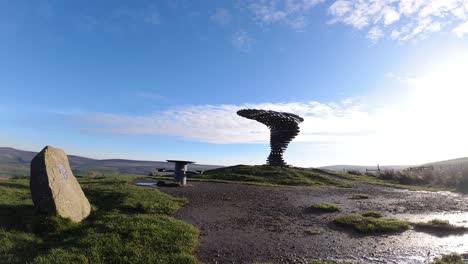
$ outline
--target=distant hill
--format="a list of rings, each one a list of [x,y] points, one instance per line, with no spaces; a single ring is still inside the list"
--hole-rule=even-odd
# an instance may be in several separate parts
[[[372,166],[352,165],[333,165],[331,166],[327,166],[321,167],[319,168],[324,169],[331,170],[341,172],[351,170],[356,170],[362,172],[366,172],[366,168],[367,169],[377,170],[377,166]],[[401,170],[414,166],[406,165],[385,165],[380,167],[381,170]]]
[[[171,163],[160,161],[143,161],[119,159],[108,159],[100,160],[71,155],[68,156],[73,172],[77,174],[82,174],[90,172],[114,174],[135,174],[146,175],[157,168],[173,169],[174,165]],[[0,177],[15,177],[28,176],[30,169],[30,162],[37,153],[29,151],[25,151],[7,147],[0,147]],[[188,170],[208,170],[223,167],[221,166],[211,165],[191,164]]]

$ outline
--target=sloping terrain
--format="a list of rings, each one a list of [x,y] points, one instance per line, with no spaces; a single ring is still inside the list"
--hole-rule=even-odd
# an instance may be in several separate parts
[[[346,183],[343,179],[330,174],[322,170],[316,170],[312,171],[307,169],[290,167],[285,168],[279,167],[260,165],[255,166],[241,165],[235,165],[237,166],[226,167],[210,170],[200,175],[193,175],[192,178],[222,182],[226,182],[245,183],[259,185],[301,186],[308,187],[338,186],[339,187],[351,187],[350,183]]]
[[[146,175],[150,172],[154,171],[158,168],[173,169],[174,165],[171,163],[159,161],[144,161],[117,159],[111,159],[99,160],[82,157],[79,156],[69,155],[70,164],[74,173],[79,174],[83,174],[91,172],[109,174],[133,174]],[[25,151],[4,147],[0,147],[0,177],[20,177],[29,176],[30,162],[37,153],[35,152]],[[190,165],[190,170],[207,170],[222,167],[220,166],[195,164]]]
[[[375,170],[377,169],[377,166],[373,165],[372,166],[354,165],[329,165],[331,166],[327,166],[319,167],[322,169],[331,170],[339,172],[342,172],[350,170],[358,171],[362,172],[366,172],[366,169]],[[380,169],[385,170],[401,170],[414,166],[406,165],[386,165],[384,166],[380,166]]]

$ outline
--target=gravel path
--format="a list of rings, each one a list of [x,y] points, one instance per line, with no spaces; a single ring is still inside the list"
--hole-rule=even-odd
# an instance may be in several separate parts
[[[453,252],[463,253],[468,251],[468,235],[462,236],[439,237],[411,230],[400,234],[390,235],[363,236],[337,227],[330,222],[339,215],[363,212],[369,210],[379,210],[387,217],[406,218],[414,221],[430,219],[435,216],[458,221],[453,223],[464,224],[468,218],[468,197],[450,193],[418,192],[358,183],[355,188],[312,188],[290,187],[271,187],[201,182],[191,182],[189,186],[182,188],[157,187],[161,190],[174,196],[188,198],[189,203],[176,214],[177,218],[190,223],[201,230],[200,245],[196,253],[203,263],[252,263],[256,261],[271,261],[275,263],[302,263],[308,259],[348,260],[366,263],[422,263],[428,256],[432,257]],[[344,210],[340,213],[324,214],[311,213],[306,210],[307,206],[319,202],[337,203]],[[369,194],[369,200],[353,200],[348,198],[355,193]]]

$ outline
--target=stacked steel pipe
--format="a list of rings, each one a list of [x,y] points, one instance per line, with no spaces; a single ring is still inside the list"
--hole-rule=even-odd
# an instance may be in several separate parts
[[[268,110],[246,109],[242,109],[237,112],[238,115],[249,119],[255,120],[267,126],[270,130],[270,140],[271,152],[267,159],[267,165],[286,167],[287,165],[283,159],[283,154],[289,144],[299,133],[299,128],[298,124],[305,120],[301,117],[292,113],[279,112]]]

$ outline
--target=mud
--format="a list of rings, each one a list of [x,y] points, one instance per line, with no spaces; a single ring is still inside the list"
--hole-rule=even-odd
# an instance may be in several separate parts
[[[274,263],[301,263],[311,259],[321,259],[343,261],[357,261],[363,263],[421,263],[430,258],[453,252],[462,253],[468,252],[468,235],[452,236],[437,236],[412,230],[397,234],[364,236],[335,226],[332,222],[339,215],[364,212],[368,210],[377,210],[383,212],[384,216],[415,221],[431,219],[432,216],[447,219],[457,224],[464,225],[468,219],[468,197],[445,192],[417,192],[358,183],[355,188],[325,188],[271,187],[201,182],[191,182],[190,186],[179,188],[158,187],[158,189],[175,196],[188,198],[189,203],[176,214],[177,218],[192,224],[200,229],[200,243],[196,254],[203,263],[252,263],[258,261],[270,261]],[[327,214],[310,213],[307,208],[310,204],[319,202],[335,203],[342,208],[342,212]],[[369,199],[361,200],[348,199],[355,193],[369,194]]]

